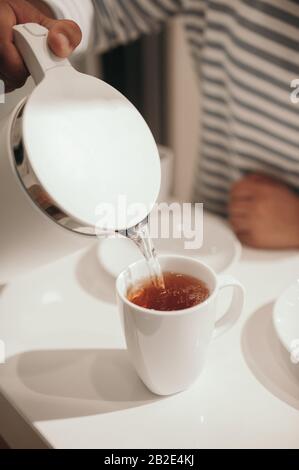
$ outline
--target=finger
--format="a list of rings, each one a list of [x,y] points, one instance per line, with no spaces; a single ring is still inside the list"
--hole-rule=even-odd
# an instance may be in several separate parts
[[[5,95],[12,92],[13,91],[17,88],[19,87],[14,84],[14,83],[6,79],[2,76],[0,74],[0,80],[2,80],[5,84]]]
[[[230,197],[232,198],[238,197],[238,195],[242,198],[249,198],[253,197],[254,193],[255,185],[253,181],[242,179],[233,184],[230,191]]]
[[[15,82],[15,88],[21,86],[25,83],[28,73],[24,65],[23,61],[13,43],[13,27],[16,23],[16,18],[13,9],[5,2],[0,2],[0,67],[1,75],[8,93]]]
[[[0,2],[0,40],[1,44],[3,42],[7,43],[8,42],[12,42],[13,38],[13,32],[12,28],[16,23],[16,18],[14,12],[10,6],[6,3],[4,2]]]
[[[23,62],[23,61],[13,43],[9,42],[0,42],[0,66],[1,74],[4,80],[6,87],[8,87],[8,82],[16,88],[22,87],[25,83],[28,76],[28,72]]]
[[[229,214],[229,216],[248,216],[253,210],[253,204],[249,201],[244,200],[242,201],[238,201],[230,203],[229,204],[228,208]]]
[[[3,81],[4,85],[5,83],[4,93],[6,94],[12,92],[15,88],[12,83],[8,80],[2,75],[0,73],[0,81]]]
[[[230,217],[229,218],[229,222],[230,224],[236,232],[245,231],[249,230],[250,226],[250,223],[248,217],[238,216],[232,216]]]
[[[264,174],[259,172],[255,172],[253,173],[249,173],[244,177],[244,181],[259,181],[259,180],[264,178]]]
[[[230,193],[230,201],[240,201],[238,200],[248,201],[253,200],[255,196],[254,192],[250,189],[246,187],[243,187],[239,189],[232,189]]]
[[[265,183],[270,183],[277,184],[278,182],[278,180],[274,177],[271,176],[264,173],[252,173],[247,176],[248,180],[258,182]]]
[[[73,51],[80,43],[82,38],[82,34],[80,29],[78,25],[74,22],[69,20],[59,20],[61,21],[49,20],[47,19],[44,25],[49,28],[48,42],[49,46],[53,53],[59,57],[64,58],[68,57]]]
[[[252,247],[254,246],[254,242],[249,230],[240,230],[235,232],[237,237],[242,244],[245,245]]]
[[[12,82],[3,80],[5,84],[5,95],[12,92],[17,89],[20,88],[21,88],[22,84],[21,86],[18,86]]]

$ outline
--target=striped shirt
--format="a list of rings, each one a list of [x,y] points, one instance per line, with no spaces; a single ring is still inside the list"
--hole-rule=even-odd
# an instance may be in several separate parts
[[[94,45],[100,51],[135,39],[141,35],[158,30],[169,17],[176,14],[182,15],[187,40],[189,44],[200,90],[201,126],[198,164],[194,184],[194,200],[204,202],[209,210],[226,215],[230,186],[237,180],[249,172],[259,171],[278,178],[299,192],[299,104],[293,104],[290,99],[291,82],[299,76],[299,0],[93,0],[95,11],[95,24]],[[61,0],[48,0],[57,2]]]

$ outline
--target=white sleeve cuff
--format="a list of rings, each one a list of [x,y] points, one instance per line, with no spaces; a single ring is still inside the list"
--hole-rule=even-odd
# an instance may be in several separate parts
[[[78,53],[83,53],[94,43],[95,23],[95,12],[92,0],[43,0],[53,11],[57,19],[69,19],[75,21],[80,27],[83,35],[81,44],[78,47],[75,52]]]

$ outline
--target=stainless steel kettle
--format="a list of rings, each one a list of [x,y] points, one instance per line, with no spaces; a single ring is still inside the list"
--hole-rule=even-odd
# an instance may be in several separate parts
[[[35,23],[15,26],[15,42],[36,84],[34,91],[27,99],[19,103],[9,117],[0,121],[0,285],[27,271],[77,250],[94,240],[99,233],[104,234],[113,231],[124,231],[146,219],[158,196],[160,184],[160,162],[157,148],[152,135],[144,120],[131,103],[116,90],[103,81],[77,72],[67,60],[58,58],[52,54],[47,45],[47,30]]]

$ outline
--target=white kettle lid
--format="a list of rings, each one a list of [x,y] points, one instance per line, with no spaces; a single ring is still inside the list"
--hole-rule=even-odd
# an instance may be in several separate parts
[[[140,114],[126,98],[106,83],[95,78],[80,74],[70,67],[61,67],[47,72],[47,76],[32,93],[25,107],[23,125],[23,139],[26,151],[33,170],[41,185],[63,211],[84,224],[112,230],[122,230],[137,224],[148,215],[159,193],[160,181],[160,162],[157,148],[151,132]]]

